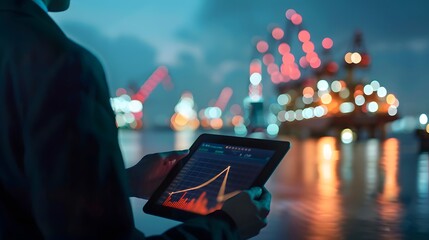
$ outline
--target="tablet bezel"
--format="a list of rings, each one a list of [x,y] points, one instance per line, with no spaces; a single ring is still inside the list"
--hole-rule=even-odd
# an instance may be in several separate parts
[[[259,174],[249,188],[255,186],[263,186],[266,182],[285,155],[290,148],[290,142],[286,141],[273,140],[269,139],[261,139],[224,135],[210,134],[204,133],[199,136],[189,149],[189,154],[177,163],[164,180],[152,195],[146,204],[144,205],[143,210],[145,213],[180,221],[185,221],[191,218],[203,216],[197,213],[190,212],[175,208],[164,206],[160,204],[157,204],[157,201],[175,178],[180,171],[199,147],[203,143],[215,143],[229,145],[233,145],[243,147],[256,148],[275,151],[273,155],[267,162]]]

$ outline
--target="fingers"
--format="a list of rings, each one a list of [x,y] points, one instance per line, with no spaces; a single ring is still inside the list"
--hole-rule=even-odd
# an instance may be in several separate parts
[[[158,153],[161,159],[162,158],[166,158],[177,157],[188,154],[189,152],[190,151],[186,149],[184,150],[171,151]]]
[[[173,164],[179,160],[180,160],[184,157],[189,153],[189,150],[185,149],[186,150],[173,151],[158,153],[159,158],[165,161],[165,163],[167,163],[172,162]]]
[[[260,187],[252,187],[252,188],[246,191],[249,195],[251,199],[258,199],[260,198],[263,191],[262,190]]]

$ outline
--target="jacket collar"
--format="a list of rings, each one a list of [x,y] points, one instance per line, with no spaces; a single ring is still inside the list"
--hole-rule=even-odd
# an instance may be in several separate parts
[[[40,8],[36,3],[31,0],[0,0],[0,13],[5,11],[10,12],[15,12],[31,16],[41,20],[55,28],[60,32],[64,34],[62,31],[49,15]]]

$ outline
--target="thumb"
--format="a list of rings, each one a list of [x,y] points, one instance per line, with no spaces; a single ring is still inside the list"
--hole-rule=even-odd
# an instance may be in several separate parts
[[[159,153],[160,158],[165,159],[169,159],[178,157],[182,157],[190,152],[186,149],[184,150],[172,151]]]
[[[251,199],[256,199],[261,197],[263,191],[262,190],[260,187],[253,187],[247,191],[250,196]]]

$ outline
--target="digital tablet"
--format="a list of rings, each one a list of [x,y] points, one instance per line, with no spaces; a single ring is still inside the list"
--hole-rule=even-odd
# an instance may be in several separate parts
[[[270,140],[208,134],[201,134],[190,148],[189,154],[177,163],[146,204],[143,209],[146,213],[176,220],[184,221],[197,216],[208,214],[221,208],[224,202],[237,194],[254,186],[263,186],[291,146],[290,143],[285,141]]]

